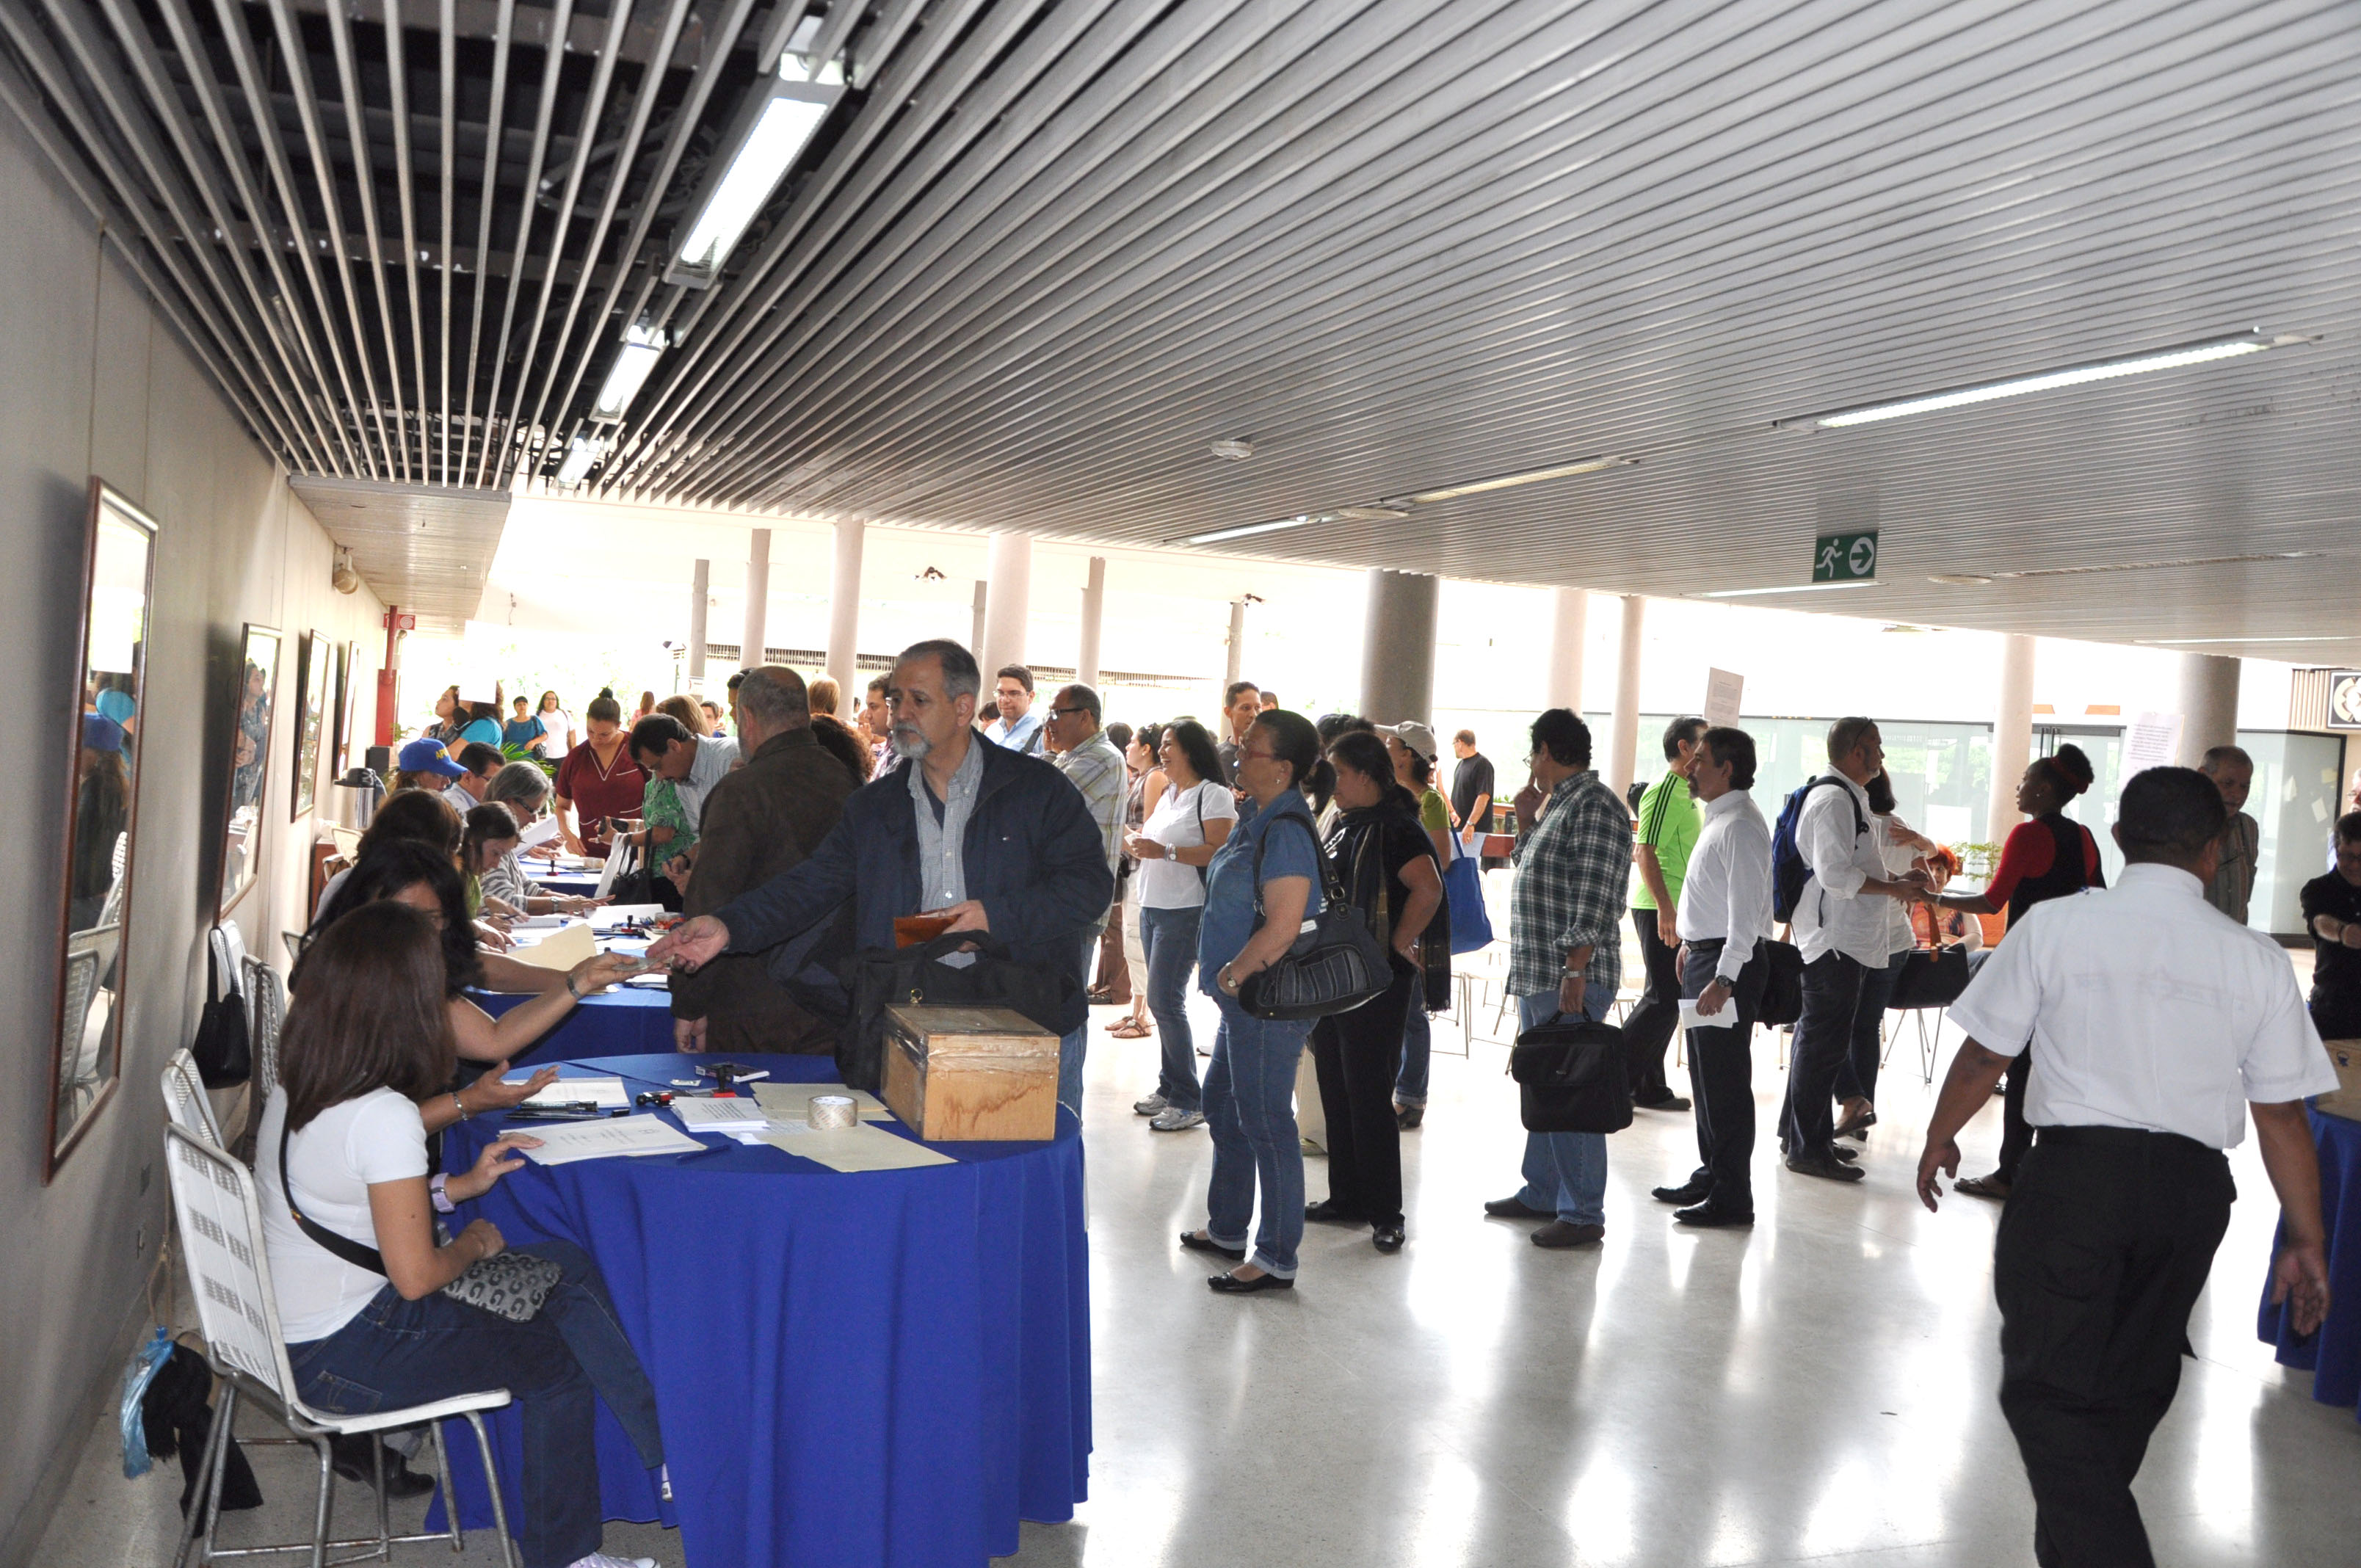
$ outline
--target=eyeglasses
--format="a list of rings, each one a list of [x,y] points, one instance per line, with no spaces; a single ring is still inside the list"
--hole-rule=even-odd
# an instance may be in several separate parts
[[[1248,761],[1278,761],[1275,751],[1267,750],[1256,751],[1241,748],[1238,753],[1238,758],[1241,762]]]
[[[1052,717],[1070,717],[1086,713],[1090,710],[1078,707],[1053,707],[1049,710]]]

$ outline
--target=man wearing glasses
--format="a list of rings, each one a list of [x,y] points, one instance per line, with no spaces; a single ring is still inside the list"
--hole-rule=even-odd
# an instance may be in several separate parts
[[[1119,874],[1128,777],[1124,758],[1102,729],[1102,700],[1093,687],[1075,683],[1057,690],[1043,726],[1050,760],[1080,794],[1100,832],[1110,875]],[[1119,905],[1114,900],[1091,927],[1084,943],[1084,972],[1087,976],[1109,918],[1120,919]],[[1072,1071],[1078,1075],[1087,1037],[1086,1028],[1060,1058],[1072,1058]]]

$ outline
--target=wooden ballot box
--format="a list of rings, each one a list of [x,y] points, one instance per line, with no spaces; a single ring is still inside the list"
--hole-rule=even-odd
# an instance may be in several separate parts
[[[888,1007],[882,1097],[893,1113],[926,1141],[1046,1140],[1055,1136],[1060,1037],[1014,1010],[976,1007],[911,1005]]]
[[[2361,1040],[2345,1039],[2323,1042],[2340,1078],[2340,1090],[2321,1095],[2314,1102],[2315,1108],[2323,1113],[2361,1122]]]

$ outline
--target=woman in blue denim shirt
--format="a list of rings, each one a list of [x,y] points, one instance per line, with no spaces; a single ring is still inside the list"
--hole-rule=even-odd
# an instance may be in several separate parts
[[[1181,1245],[1245,1262],[1208,1281],[1216,1293],[1246,1293],[1292,1288],[1304,1217],[1302,1158],[1292,1099],[1297,1065],[1312,1026],[1308,1021],[1265,1020],[1246,1013],[1236,999],[1243,982],[1287,952],[1305,918],[1320,909],[1318,839],[1302,791],[1308,784],[1324,794],[1328,771],[1313,725],[1297,714],[1274,709],[1261,715],[1240,743],[1236,785],[1246,794],[1239,824],[1211,861],[1198,945],[1200,987],[1217,1002],[1223,1022],[1203,1084],[1203,1111],[1215,1149],[1205,1228],[1180,1235]],[[1248,1260],[1246,1228],[1259,1185],[1262,1216]]]

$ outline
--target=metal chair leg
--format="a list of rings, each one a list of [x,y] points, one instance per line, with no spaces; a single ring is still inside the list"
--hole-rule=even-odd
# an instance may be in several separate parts
[[[387,1492],[384,1460],[386,1451],[382,1433],[371,1433],[369,1437],[375,1482],[379,1532],[378,1560],[390,1563],[391,1538],[390,1517],[390,1502]]]
[[[312,1439],[318,1452],[320,1465],[320,1479],[315,1512],[315,1522],[312,1549],[312,1568],[325,1568],[326,1548],[331,1516],[335,1476],[331,1439],[323,1435]]]
[[[208,1481],[199,1561],[201,1564],[211,1561],[218,1529],[221,1497],[226,1464],[227,1444],[234,1442],[234,1426],[237,1399],[235,1385],[224,1381],[214,1411],[214,1420],[221,1445],[215,1450],[215,1461]]]
[[[196,1485],[192,1493],[192,1506],[185,1513],[176,1550],[171,1560],[172,1568],[185,1568],[191,1546],[196,1540],[200,1522],[204,1519],[207,1500],[213,1496],[213,1477],[222,1463],[223,1447],[227,1439],[228,1421],[217,1411],[202,1454]]]
[[[517,1568],[514,1546],[506,1518],[504,1498],[487,1430],[479,1414],[471,1410],[466,1414],[478,1445],[490,1494],[495,1527],[499,1539],[505,1568]]]
[[[443,1420],[429,1423],[442,1498],[445,1507],[449,1538],[455,1554],[465,1551],[464,1533],[458,1518],[453,1488]]]

